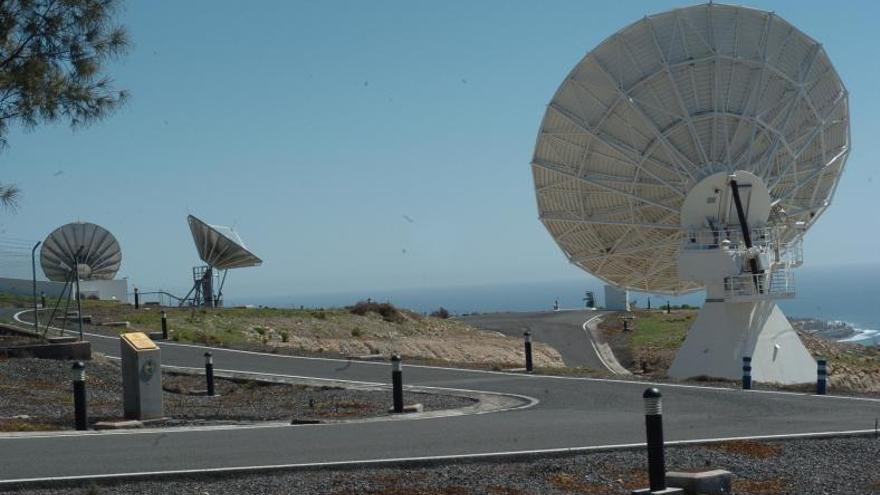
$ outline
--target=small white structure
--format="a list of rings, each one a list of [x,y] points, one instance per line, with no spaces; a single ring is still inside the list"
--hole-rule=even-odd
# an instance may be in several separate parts
[[[95,297],[101,300],[114,300],[123,303],[128,302],[128,288],[127,279],[114,279],[112,280],[92,280],[80,282],[80,291],[84,298],[91,298]]]
[[[627,290],[606,284],[604,287],[604,291],[605,303],[604,308],[608,310],[625,311],[630,311],[629,294]]]

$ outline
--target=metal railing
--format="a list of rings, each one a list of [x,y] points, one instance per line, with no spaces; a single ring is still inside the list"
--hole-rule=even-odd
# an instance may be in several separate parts
[[[773,226],[752,228],[750,232],[753,249],[766,255],[770,264],[775,266],[782,265],[792,267],[800,266],[803,260],[802,237],[797,236],[790,240],[783,242],[786,227]],[[687,230],[682,240],[682,250],[705,250],[718,249],[725,245],[729,250],[742,251],[746,250],[742,232],[737,228],[716,229]]]
[[[138,293],[140,304],[144,305],[151,304],[157,304],[162,307],[175,307],[181,305],[182,302],[186,302],[185,300],[168,292],[159,290],[160,291],[139,291]],[[129,294],[129,301],[134,301],[134,291]]]
[[[730,300],[742,299],[743,300],[789,298],[795,296],[795,289],[793,272],[785,267],[758,274],[748,274],[726,277],[724,281],[725,298]]]

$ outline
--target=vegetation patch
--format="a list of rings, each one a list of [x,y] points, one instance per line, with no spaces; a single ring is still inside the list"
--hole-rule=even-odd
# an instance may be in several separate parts
[[[571,493],[589,495],[612,495],[620,492],[606,484],[586,481],[583,477],[567,473],[554,473],[548,477],[549,483],[556,489],[563,490],[567,493]]]
[[[786,493],[790,484],[780,478],[761,480],[752,480],[748,479],[734,478],[732,485],[732,493],[747,493],[755,495],[776,495]]]
[[[731,441],[727,442],[723,442],[707,445],[708,448],[755,459],[766,459],[776,457],[780,455],[782,451],[782,447],[778,445],[752,441]]]
[[[348,310],[354,315],[364,316],[370,313],[378,314],[386,321],[396,323],[402,323],[404,319],[403,313],[390,303],[380,303],[370,300],[358,302]]]

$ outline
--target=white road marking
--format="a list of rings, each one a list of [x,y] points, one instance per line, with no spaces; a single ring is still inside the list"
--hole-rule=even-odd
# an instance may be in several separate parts
[[[259,465],[211,468],[136,472],[104,474],[43,477],[0,480],[0,486],[6,485],[87,480],[119,480],[145,478],[157,476],[203,474],[218,473],[241,473],[325,467],[368,467],[399,463],[422,463],[428,461],[439,462],[461,460],[477,460],[484,459],[488,461],[518,456],[535,456],[561,454],[585,454],[590,452],[644,448],[645,443],[630,443],[560,448],[430,456],[424,456],[302,463]],[[876,434],[874,429],[791,434],[727,437],[672,441],[664,442],[667,447],[695,445],[734,441],[764,441],[854,436]]]
[[[604,378],[557,376],[553,375],[521,374],[500,371],[408,364],[407,368],[432,369],[465,373],[496,375],[526,379],[574,380],[591,382],[635,385],[685,389],[708,390],[741,393],[756,393],[772,395],[795,396],[810,398],[876,402],[880,403],[880,398],[859,397],[832,395],[820,395],[798,392],[771,390],[758,390],[754,389],[746,391],[735,388],[662,382],[657,382]],[[353,363],[360,365],[389,366],[386,362],[359,361],[346,359],[299,356],[294,356],[198,345],[164,341],[162,345],[214,350],[218,351],[286,359],[324,361],[328,362]],[[21,320],[19,316],[24,313],[33,312],[33,308],[18,312],[13,316],[16,321],[26,325],[30,323]],[[104,335],[84,332],[87,336],[115,340],[118,338]]]
[[[586,320],[582,326],[582,328],[595,353],[601,364],[605,367],[607,371],[613,374],[617,374],[605,360],[598,348],[596,343],[587,327],[592,321],[602,316],[604,316],[600,314]]]

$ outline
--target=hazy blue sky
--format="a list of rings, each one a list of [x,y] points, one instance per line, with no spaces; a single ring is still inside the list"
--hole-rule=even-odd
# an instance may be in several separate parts
[[[10,148],[0,155],[2,181],[18,183],[25,192],[19,213],[1,217],[5,236],[39,240],[60,224],[79,219],[99,223],[114,232],[124,249],[122,274],[143,287],[188,288],[191,266],[198,262],[184,218],[189,211],[212,223],[232,225],[265,263],[261,268],[231,271],[228,296],[285,294],[578,279],[588,276],[569,264],[537,220],[529,163],[536,133],[546,104],[571,67],[605,37],[641,17],[689,2],[578,2],[329,1],[227,2],[129,2],[122,16],[135,44],[130,54],[110,69],[119,85],[132,91],[130,103],[113,117],[77,133],[60,124],[9,136]],[[851,92],[853,150],[832,208],[806,237],[805,256],[810,265],[874,262],[880,241],[874,152],[880,131],[877,89],[880,85],[880,2],[754,1],[748,5],[775,11],[823,44]]]

